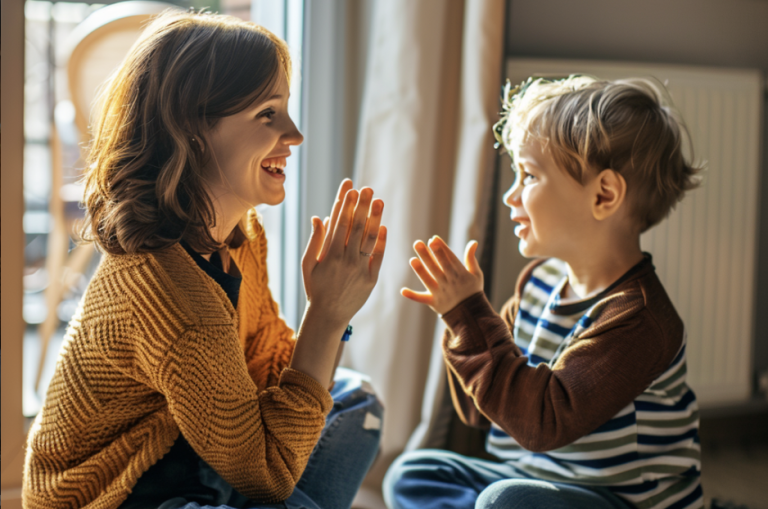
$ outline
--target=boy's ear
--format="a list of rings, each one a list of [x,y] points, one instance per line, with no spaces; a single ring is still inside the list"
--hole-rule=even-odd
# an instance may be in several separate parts
[[[611,169],[605,169],[598,175],[593,182],[594,190],[594,199],[592,209],[593,217],[600,221],[609,217],[617,211],[625,199],[627,187],[626,182],[622,175]]]

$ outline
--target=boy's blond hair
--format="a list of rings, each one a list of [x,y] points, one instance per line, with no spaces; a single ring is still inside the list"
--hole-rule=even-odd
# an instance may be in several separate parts
[[[673,110],[663,85],[644,79],[601,81],[588,76],[573,75],[560,81],[532,77],[514,89],[508,82],[504,90],[502,119],[494,126],[495,137],[507,150],[514,161],[515,153],[529,135],[540,139],[558,165],[583,184],[586,171],[596,173],[606,169],[616,170],[627,181],[627,198],[641,232],[660,222],[683,196],[685,192],[699,186],[697,175],[701,169],[688,162],[682,151],[683,139],[691,143],[685,126]]]

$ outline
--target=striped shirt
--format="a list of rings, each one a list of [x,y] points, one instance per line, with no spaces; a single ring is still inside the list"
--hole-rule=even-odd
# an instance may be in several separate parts
[[[668,368],[641,394],[606,423],[570,444],[551,451],[535,453],[525,449],[493,422],[487,441],[487,450],[535,478],[552,481],[604,486],[638,508],[698,508],[704,506],[700,481],[700,450],[698,433],[699,415],[695,396],[686,383],[685,340]],[[514,342],[533,367],[543,363],[553,366],[569,345],[569,341],[598,319],[603,307],[603,298],[645,264],[650,264],[650,256],[598,296],[574,303],[561,303],[560,296],[567,282],[566,266],[562,261],[550,259],[535,268],[523,289],[513,330]]]

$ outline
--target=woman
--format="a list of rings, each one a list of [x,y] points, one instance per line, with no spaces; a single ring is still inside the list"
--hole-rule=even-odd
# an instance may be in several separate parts
[[[359,376],[332,382],[344,331],[375,285],[385,248],[386,230],[380,225],[383,202],[373,199],[371,189],[353,190],[349,181],[343,182],[329,219],[312,218],[313,231],[301,264],[308,304],[297,336],[282,322],[267,285],[265,234],[252,207],[261,204],[275,205],[284,200],[285,160],[303,139],[287,112],[291,66],[286,44],[265,29],[228,16],[167,11],[150,25],[104,90],[100,118],[94,130],[86,179],[86,239],[96,242],[105,255],[70,326],[44,405],[28,438],[23,500],[25,508],[128,508],[195,509],[205,504],[226,507],[348,507],[378,448],[381,405],[363,387]]]

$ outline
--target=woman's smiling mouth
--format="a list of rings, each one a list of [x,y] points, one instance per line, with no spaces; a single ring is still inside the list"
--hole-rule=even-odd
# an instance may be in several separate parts
[[[284,170],[287,163],[286,157],[274,157],[263,160],[261,164],[262,169],[264,170],[272,176],[276,178],[285,178]]]

